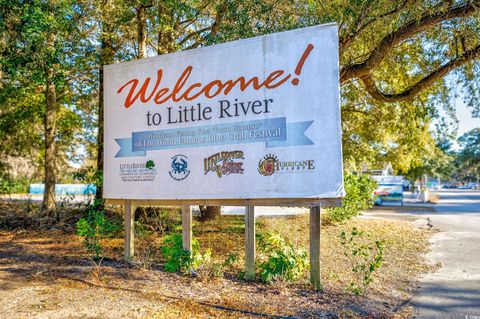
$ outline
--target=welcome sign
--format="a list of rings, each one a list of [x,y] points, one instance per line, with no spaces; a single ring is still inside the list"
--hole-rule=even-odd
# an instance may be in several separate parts
[[[338,36],[336,24],[328,24],[274,34],[104,67],[105,124],[104,197],[112,199],[241,199],[338,198],[344,195],[343,184],[339,95]]]

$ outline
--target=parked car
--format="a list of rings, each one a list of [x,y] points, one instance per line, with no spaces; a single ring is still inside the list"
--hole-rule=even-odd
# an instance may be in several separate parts
[[[472,189],[477,190],[478,188],[478,184],[474,182],[472,182],[468,183],[467,185],[464,185],[468,188],[466,189]]]
[[[458,188],[457,187],[457,185],[455,183],[447,182],[443,187],[443,188],[448,189]]]
[[[474,190],[478,189],[478,184],[474,182],[470,182],[470,183],[465,184],[458,187],[460,189],[476,189]]]

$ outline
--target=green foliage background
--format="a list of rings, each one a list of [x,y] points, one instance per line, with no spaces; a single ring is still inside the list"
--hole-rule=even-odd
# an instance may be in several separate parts
[[[373,204],[372,195],[377,186],[376,182],[368,175],[358,175],[350,173],[346,173],[344,177],[344,184],[346,195],[342,202],[342,207],[328,208],[326,211],[325,222],[337,223],[347,220],[359,214],[363,210],[370,208]]]
[[[264,258],[258,263],[258,269],[260,277],[263,282],[270,283],[278,279],[284,280],[288,282],[294,282],[304,278],[305,274],[309,267],[307,251],[303,249],[297,249],[278,233],[267,233],[258,235],[258,248],[260,253]]]
[[[452,141],[456,134],[455,100],[462,98],[475,116],[480,116],[480,64],[478,60],[480,53],[480,17],[478,0],[433,2],[424,0],[402,1],[371,0],[311,1],[265,0],[261,1],[199,0],[173,1],[79,0],[40,1],[0,0],[0,106],[0,157],[2,173],[16,179],[20,172],[13,172],[12,158],[24,160],[30,164],[31,170],[19,174],[37,182],[43,181],[44,151],[42,140],[45,134],[43,124],[46,114],[45,100],[46,79],[50,73],[57,95],[55,130],[57,171],[69,172],[57,175],[60,183],[74,170],[73,164],[102,171],[102,163],[95,158],[102,153],[102,137],[97,135],[103,124],[102,81],[102,65],[134,60],[140,57],[140,46],[146,46],[147,57],[323,23],[337,22],[339,31],[340,74],[343,79],[351,67],[366,63],[371,66],[368,73],[381,93],[393,95],[407,91],[448,63],[456,61],[469,54],[464,61],[411,98],[389,102],[376,98],[369,93],[361,75],[341,81],[341,101],[344,167],[349,171],[361,171],[362,164],[373,165],[391,161],[396,172],[415,179],[425,173],[449,175],[453,154],[442,146],[446,140]],[[386,54],[373,63],[369,58],[379,52],[383,44],[394,39]],[[144,32],[146,36],[143,43],[139,36],[141,21],[139,11],[145,14]],[[421,27],[433,15],[438,19]],[[451,14],[458,11],[465,14]]]

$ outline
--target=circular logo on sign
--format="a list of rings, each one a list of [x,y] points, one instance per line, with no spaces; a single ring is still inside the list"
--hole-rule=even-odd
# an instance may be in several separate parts
[[[178,154],[173,157],[172,156],[171,168],[172,168],[169,172],[170,177],[171,177],[175,180],[180,181],[185,179],[189,176],[190,172],[190,170],[188,170],[188,164],[187,159],[189,158],[184,155]]]
[[[258,171],[261,175],[268,176],[272,176],[275,171],[275,165],[278,161],[278,158],[272,154],[269,154],[259,161],[258,167]]]

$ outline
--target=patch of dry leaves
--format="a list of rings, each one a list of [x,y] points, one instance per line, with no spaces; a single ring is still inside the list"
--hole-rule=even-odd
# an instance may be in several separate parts
[[[224,216],[217,221],[195,225],[194,234],[204,249],[211,248],[214,261],[221,262],[231,254],[238,254],[239,260],[229,270],[224,278],[196,278],[162,272],[160,264],[155,264],[149,269],[142,269],[122,261],[123,238],[114,238],[104,241],[106,258],[99,264],[88,259],[81,245],[81,238],[68,231],[0,230],[0,301],[4,306],[4,311],[0,313],[0,318],[17,318],[35,316],[47,318],[86,317],[105,318],[261,318],[253,313],[300,318],[403,318],[411,315],[409,306],[399,308],[409,297],[416,278],[430,269],[423,259],[428,247],[428,231],[414,228],[411,224],[403,221],[370,220],[357,218],[344,225],[322,227],[321,255],[323,292],[313,292],[306,281],[296,284],[281,283],[266,285],[257,282],[249,283],[238,280],[234,273],[242,270],[244,251],[243,221],[241,217]],[[369,232],[373,239],[386,240],[385,262],[376,275],[370,290],[363,296],[354,296],[344,291],[352,275],[339,242],[339,235],[342,230],[349,230],[353,226]],[[257,226],[258,232],[277,231],[299,247],[308,248],[308,216],[302,215],[293,217],[259,218]],[[158,249],[162,239],[152,234],[153,249]]]

